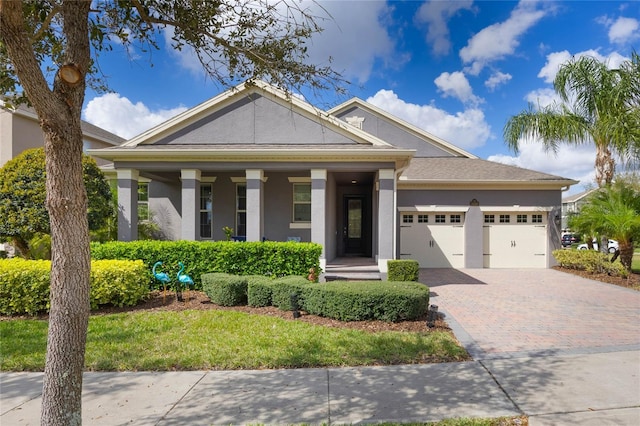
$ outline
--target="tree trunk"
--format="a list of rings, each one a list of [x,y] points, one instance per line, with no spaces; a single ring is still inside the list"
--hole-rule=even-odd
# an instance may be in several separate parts
[[[632,242],[628,242],[620,241],[619,244],[620,257],[620,261],[627,271],[631,271],[632,262],[633,258],[634,250],[634,246]]]
[[[82,176],[82,136],[80,116],[86,85],[84,79],[90,64],[88,21],[90,1],[63,1],[59,10],[66,43],[62,46],[64,66],[68,64],[80,70],[83,79],[74,85],[65,84],[57,74],[51,89],[40,68],[40,64],[34,54],[26,20],[21,1],[0,0],[0,36],[20,82],[40,119],[40,123],[44,133],[47,177],[46,188],[47,192],[46,203],[50,219],[52,258],[49,327],[42,399],[41,425],[80,425],[82,421],[81,405],[82,379],[89,312],[89,287],[90,259],[86,193]]]
[[[615,161],[612,156],[611,152],[607,146],[603,144],[596,143],[595,177],[598,187],[601,187],[606,184],[610,184],[613,179],[615,171]]]

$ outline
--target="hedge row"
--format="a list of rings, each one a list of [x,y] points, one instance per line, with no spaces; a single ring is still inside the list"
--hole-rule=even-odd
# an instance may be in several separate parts
[[[566,268],[586,271],[590,273],[604,273],[615,276],[628,277],[628,272],[620,262],[610,262],[610,255],[594,250],[574,250],[560,249],[552,252],[559,265]]]
[[[242,305],[246,304],[257,307],[275,306],[283,310],[292,310],[291,301],[292,293],[297,296],[299,309],[317,315],[344,321],[379,320],[391,322],[418,319],[426,313],[429,302],[429,288],[422,284],[413,282],[373,281],[334,281],[327,283],[312,283],[302,276],[294,276],[272,279],[261,276],[238,276],[214,273],[202,275],[203,288],[213,303],[225,306]]]
[[[418,281],[419,277],[419,262],[415,260],[404,259],[404,260],[387,260],[388,270],[388,275],[387,277],[389,281]]]
[[[48,311],[50,302],[49,295],[51,262],[44,260],[27,260],[19,258],[0,259],[0,314],[8,315],[21,314],[33,314]],[[90,279],[90,303],[92,310],[102,305],[110,304],[116,306],[133,306],[148,295],[148,280],[149,272],[141,261],[102,260],[104,261],[92,261]]]
[[[201,276],[206,273],[217,272],[239,275],[257,275],[275,277],[294,275],[307,276],[310,268],[320,271],[319,260],[322,249],[321,245],[313,243],[283,242],[233,242],[223,241],[209,242],[187,241],[134,241],[126,242],[91,243],[92,259],[113,259],[142,260],[150,271],[155,262],[163,261],[163,270],[173,278],[178,271],[178,261],[185,264],[185,273],[191,276],[197,288],[201,288]]]

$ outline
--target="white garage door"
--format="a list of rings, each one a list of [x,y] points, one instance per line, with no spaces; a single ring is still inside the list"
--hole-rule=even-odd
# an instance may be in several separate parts
[[[400,245],[401,249],[400,259],[416,259],[422,268],[464,268],[464,213],[401,213]]]
[[[491,213],[485,212],[484,217],[483,240],[484,268],[546,268],[547,262],[547,231],[546,214],[534,213]]]

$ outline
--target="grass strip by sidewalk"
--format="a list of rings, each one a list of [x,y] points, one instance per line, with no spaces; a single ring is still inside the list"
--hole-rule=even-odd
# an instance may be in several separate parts
[[[403,364],[410,363],[456,361],[468,359],[465,351],[449,333],[438,331],[419,333],[393,332],[370,333],[356,330],[318,326],[296,321],[232,311],[203,311],[192,310],[176,312],[134,312],[90,317],[85,363],[86,370],[107,371],[158,371],[214,369],[251,369]],[[0,334],[2,341],[0,348],[0,371],[43,371],[48,323],[44,320],[21,319],[17,320],[0,321]]]

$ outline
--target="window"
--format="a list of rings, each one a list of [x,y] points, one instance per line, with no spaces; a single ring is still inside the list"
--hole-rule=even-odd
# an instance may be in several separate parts
[[[236,187],[236,229],[235,236],[246,236],[246,183],[239,183]]]
[[[402,218],[404,224],[405,223],[413,223],[413,215],[404,214]]]
[[[517,217],[517,223],[527,223],[527,215],[525,214],[518,214]]]
[[[435,217],[435,223],[445,223],[446,221],[446,215],[442,214],[436,214]]]
[[[495,215],[491,214],[487,215],[484,215],[484,223],[495,223]]]
[[[137,200],[138,220],[142,221],[150,219],[149,211],[148,190],[148,183],[138,183],[138,202]]]
[[[532,214],[532,223],[543,223],[542,216],[542,214]]]
[[[506,215],[502,214],[500,216],[500,223],[510,223],[510,215]]]
[[[460,223],[461,221],[461,215],[459,214],[453,214],[451,215],[450,216],[450,223]]]
[[[307,183],[293,183],[293,222],[311,222],[311,184]]]
[[[213,222],[212,199],[212,184],[200,184],[200,237],[204,239],[211,239],[213,236]]]
[[[428,215],[424,214],[419,214],[418,217],[418,223],[428,223]]]

